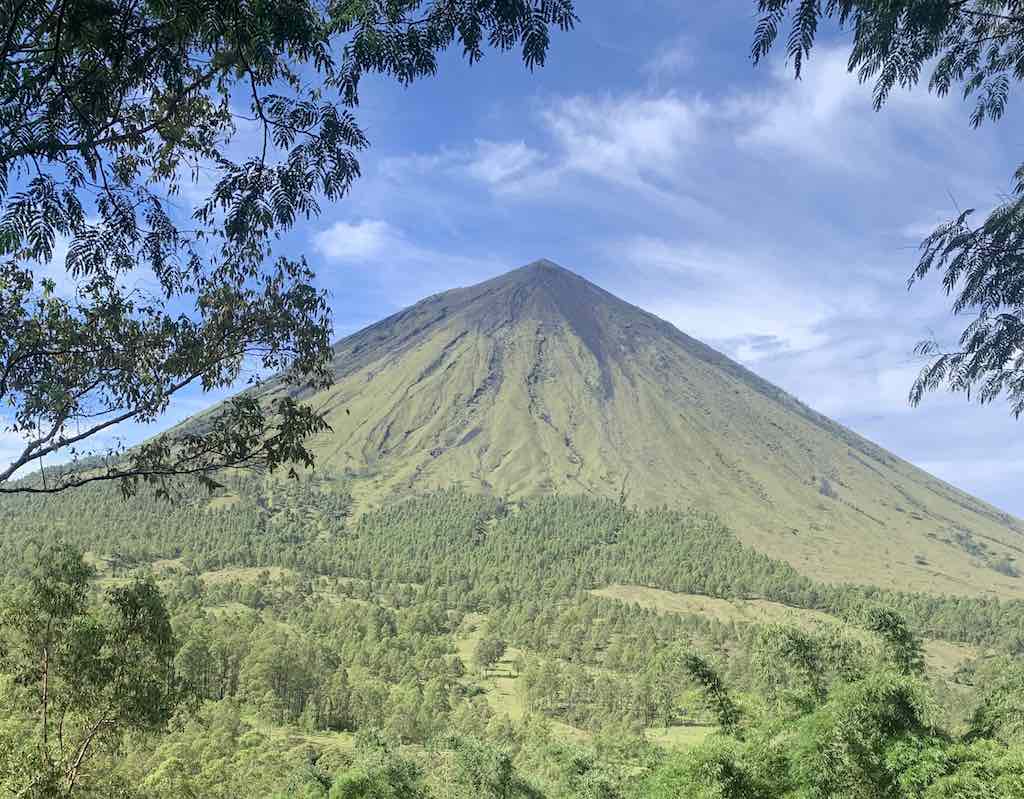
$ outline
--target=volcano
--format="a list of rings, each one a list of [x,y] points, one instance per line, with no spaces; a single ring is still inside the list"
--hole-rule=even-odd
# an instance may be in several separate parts
[[[718,515],[747,543],[820,579],[935,592],[1024,596],[1016,563],[1024,551],[1022,522],[937,479],[815,411],[712,348],[552,262],[541,260],[480,284],[436,294],[335,344],[335,385],[305,399],[324,412],[333,429],[315,442],[319,468],[350,479],[357,502],[366,507],[448,486],[514,498],[543,494],[600,496],[642,506],[690,507]]]

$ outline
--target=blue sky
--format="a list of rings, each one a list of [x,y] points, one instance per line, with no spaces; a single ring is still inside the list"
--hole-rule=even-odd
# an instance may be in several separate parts
[[[368,79],[358,116],[373,145],[362,160],[363,175],[351,195],[281,243],[292,254],[305,253],[331,294],[337,335],[348,334],[431,293],[482,280],[540,257],[550,258],[723,351],[819,410],[921,467],[1022,517],[1024,498],[1018,497],[1024,459],[1015,454],[1024,430],[1002,404],[980,408],[959,396],[933,394],[917,409],[908,408],[906,394],[920,365],[911,352],[916,341],[931,334],[952,345],[965,320],[953,318],[936,280],[906,291],[919,238],[958,208],[991,209],[1010,189],[1022,124],[1015,106],[1001,123],[975,131],[968,126],[969,108],[956,97],[938,100],[922,90],[896,95],[879,115],[870,110],[871,90],[846,73],[846,38],[827,31],[798,83],[778,55],[755,70],[747,56],[755,20],[753,0],[689,3],[650,0],[642,4],[579,2],[579,28],[554,37],[547,66],[531,75],[514,55],[491,55],[470,68],[454,52],[443,57],[439,75],[406,89]],[[171,421],[186,416],[214,399],[191,395],[172,407]]]

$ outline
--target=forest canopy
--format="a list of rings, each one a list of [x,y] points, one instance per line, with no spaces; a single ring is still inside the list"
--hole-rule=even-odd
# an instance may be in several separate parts
[[[109,488],[93,487],[49,501],[26,495],[0,507],[3,589],[1,771],[5,788],[25,790],[27,774],[67,775],[67,747],[52,740],[62,712],[67,741],[93,728],[106,697],[123,696],[116,679],[130,679],[158,702],[123,706],[89,748],[71,794],[137,797],[568,797],[777,796],[1014,797],[1024,783],[1024,675],[1018,659],[1024,614],[1021,603],[892,593],[864,587],[821,585],[739,544],[715,519],[692,513],[629,510],[618,503],[567,497],[511,502],[448,490],[353,518],[347,493],[326,479],[291,482],[237,477],[220,494],[173,509],[145,496],[121,504]],[[735,616],[671,610],[625,600],[629,586],[649,586],[674,597],[719,597]],[[42,723],[42,647],[56,653],[47,690],[47,726]],[[72,663],[97,651],[104,653],[95,670],[72,680]],[[40,636],[47,612],[65,620],[56,637]],[[770,599],[775,616],[748,615]],[[53,548],[53,530],[67,543]]]

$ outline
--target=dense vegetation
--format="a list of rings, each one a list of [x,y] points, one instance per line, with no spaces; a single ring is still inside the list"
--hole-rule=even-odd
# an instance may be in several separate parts
[[[173,506],[113,500],[98,488],[47,501],[25,496],[0,508],[0,561],[5,565],[0,744],[0,786],[13,795],[370,797],[889,796],[1015,796],[1024,782],[1022,669],[1013,656],[1024,615],[1017,604],[917,596],[822,585],[742,546],[713,518],[576,498],[547,498],[519,503],[446,491],[352,519],[347,495],[326,483],[235,479],[223,496]],[[592,593],[617,582],[730,598],[761,597],[845,616],[849,621],[742,622],[686,613],[665,613]],[[924,671],[920,634],[977,643],[986,648],[948,672]],[[95,697],[125,697],[110,674],[143,686],[156,703],[125,704],[116,716],[104,716]],[[79,751],[45,730],[60,725],[69,742],[97,730],[71,782],[66,762]],[[49,720],[40,722],[44,651],[49,663]],[[78,678],[82,658],[102,665]],[[46,606],[38,596],[74,597]],[[68,545],[54,550],[54,534]]]
[[[0,278],[5,336],[0,343],[0,390],[23,450],[0,471],[0,494],[27,494],[0,505],[0,793],[20,797],[303,797],[307,799],[734,797],[906,797],[962,799],[1024,796],[1024,603],[931,596],[820,582],[743,545],[712,516],[664,510],[637,511],[612,501],[554,496],[518,503],[448,490],[353,519],[349,495],[328,482],[200,481],[219,495],[189,495],[178,505],[124,504],[94,482],[117,480],[125,497],[147,480],[168,498],[175,477],[256,461],[268,467],[313,462],[305,441],[327,424],[292,391],[234,397],[199,423],[70,469],[44,469],[45,455],[71,456],[119,420],[155,420],[178,391],[232,386],[252,359],[281,381],[321,388],[331,381],[326,300],[303,259],[272,259],[272,240],[350,189],[366,139],[352,114],[363,74],[379,73],[405,84],[436,72],[438,54],[456,42],[472,63],[490,48],[520,48],[529,69],[544,63],[551,31],[575,23],[571,0],[357,0],[338,3],[51,2],[3,2],[6,33],[0,46]],[[942,95],[958,82],[979,99],[973,123],[1001,117],[1024,58],[1020,3],[1003,0],[760,0],[755,61],[768,54],[788,13],[795,19],[787,49],[798,75],[824,16],[851,23],[860,79],[876,78],[876,105],[933,63],[932,88]],[[973,228],[969,210],[928,237],[914,279],[940,269],[958,309],[979,311],[952,354],[927,341],[920,352],[935,357],[910,396],[944,385],[990,400],[1007,393],[1018,415],[1024,407],[1019,234],[1024,180],[1013,196]],[[660,611],[609,597],[609,590],[658,590],[792,612],[784,621]],[[947,543],[1004,575],[1019,577],[1012,558],[958,529]],[[229,161],[238,98],[246,98],[263,146]],[[570,318],[596,360],[601,397],[616,388],[592,317]],[[540,345],[528,381],[529,413],[556,430],[536,385],[554,374]],[[182,218],[167,202],[211,167],[215,188]],[[814,467],[809,491],[872,519]],[[770,506],[765,485],[714,450],[726,472]],[[798,416],[860,452],[866,444],[794,404]],[[943,501],[1002,524],[1006,521],[961,495],[928,486]],[[65,241],[71,290],[41,272]],[[589,453],[567,433],[561,440],[578,479]],[[147,265],[155,281],[142,302],[125,277]],[[935,662],[934,645],[965,643],[955,666]],[[702,362],[723,367],[718,356],[687,340]],[[38,460],[40,478],[10,482]],[[58,501],[31,496],[86,487]],[[776,390],[757,382],[755,394],[779,402]]]
[[[209,502],[199,493],[176,506],[141,497],[124,504],[102,488],[83,490],[55,501],[40,497],[15,497],[0,506],[0,557],[10,570],[32,554],[34,545],[57,536],[86,550],[110,557],[116,574],[161,559],[177,559],[184,574],[234,567],[286,567],[305,574],[418,584],[443,604],[466,612],[507,609],[509,602],[532,601],[547,604],[572,594],[615,583],[645,585],[677,592],[729,598],[764,598],[795,607],[823,610],[842,617],[856,616],[865,605],[883,604],[905,615],[919,634],[940,639],[1003,647],[1015,653],[1024,645],[1024,602],[890,592],[867,586],[840,586],[818,583],[787,565],[739,544],[733,534],[712,516],[663,509],[634,510],[615,502],[576,497],[545,497],[519,503],[447,490],[351,519],[349,495],[325,482],[263,481],[235,478],[224,496]]]

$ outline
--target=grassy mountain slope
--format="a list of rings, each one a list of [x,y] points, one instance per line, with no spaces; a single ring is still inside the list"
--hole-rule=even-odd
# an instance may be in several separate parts
[[[550,262],[540,261],[479,285],[437,294],[336,344],[336,385],[308,399],[326,410],[334,431],[316,442],[321,467],[354,478],[353,491],[361,507],[455,483],[469,490],[516,497],[548,493],[625,497],[630,504],[698,507],[718,513],[745,541],[819,579],[873,584],[917,591],[1024,596],[1024,580],[1014,575],[1024,547],[1023,523],[929,475],[812,410],[734,362],[655,317]]]

